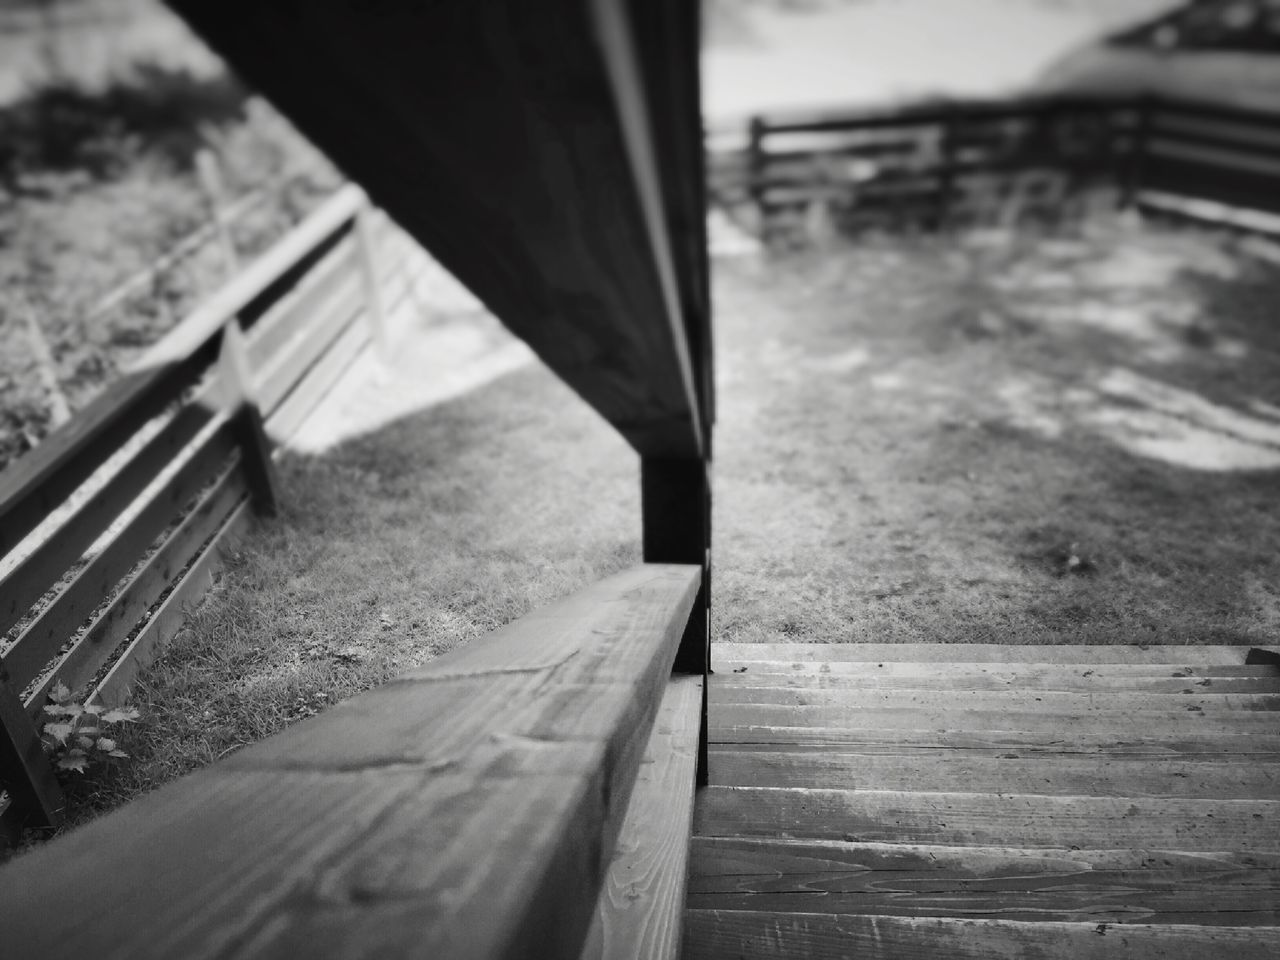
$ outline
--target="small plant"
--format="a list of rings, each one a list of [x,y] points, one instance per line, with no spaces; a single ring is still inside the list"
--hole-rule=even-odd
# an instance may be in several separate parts
[[[105,728],[118,723],[135,721],[139,715],[135,708],[128,708],[107,710],[102,706],[84,704],[75,700],[70,689],[59,681],[48,696],[52,702],[43,709],[54,718],[43,726],[46,747],[57,769],[85,774],[89,766],[96,762],[105,762],[106,758],[122,758],[128,755],[118,747],[116,739],[106,735]]]

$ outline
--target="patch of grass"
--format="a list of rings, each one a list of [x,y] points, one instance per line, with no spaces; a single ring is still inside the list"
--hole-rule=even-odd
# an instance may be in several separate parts
[[[1120,228],[1058,245],[1084,263],[1077,283],[1050,243],[1011,243],[994,254],[968,252],[954,239],[869,239],[845,250],[722,267],[717,298],[721,376],[717,449],[715,638],[726,641],[1104,643],[1271,643],[1280,629],[1275,468],[1204,470],[1142,454],[1143,433],[1117,431],[1106,418],[1144,401],[1104,393],[1116,371],[1202,396],[1246,421],[1253,403],[1279,404],[1274,325],[1258,304],[1280,292],[1277,273],[1240,262],[1241,276],[1221,281],[1198,273],[1204,238],[1149,227],[1136,237]],[[1166,250],[1188,247],[1174,278],[1115,274],[1111,267],[1135,247]],[[1191,307],[1154,331],[1114,322],[1103,306],[1136,299],[1140,319],[1179,302]],[[1193,322],[1245,345],[1242,352],[1207,350],[1182,333]],[[1151,421],[1172,429],[1195,425],[1177,415]],[[1018,270],[1026,282],[1002,282]]]
[[[235,558],[217,586],[159,660],[142,675],[133,698],[142,718],[121,735],[120,745],[131,759],[95,776],[70,779],[75,824],[417,665],[639,560],[638,468],[635,455],[618,436],[547,371],[535,366],[507,376],[464,398],[417,414],[319,456],[286,455],[280,464],[283,516],[262,526]]]

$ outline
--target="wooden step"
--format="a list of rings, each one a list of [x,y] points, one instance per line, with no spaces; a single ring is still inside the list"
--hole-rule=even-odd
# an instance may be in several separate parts
[[[968,709],[962,701],[944,704],[879,708],[845,704],[791,705],[719,703],[715,709],[716,724],[788,727],[837,727],[899,731],[963,731],[967,732],[1016,731],[1025,734],[1043,734],[1071,737],[1110,734],[1118,736],[1125,733],[1173,735],[1243,734],[1280,735],[1280,718],[1273,711],[1239,711],[1226,714],[1193,708],[1157,710],[1089,708],[1071,712],[1026,709]]]
[[[814,960],[910,960],[989,960],[994,957],[1045,960],[1165,960],[1225,958],[1232,960],[1274,960],[1280,928],[1171,925],[966,920],[757,911],[687,910],[684,960],[771,960],[784,956]]]
[[[698,793],[693,832],[699,836],[743,836],[893,843],[1089,849],[1123,848],[1215,852],[1280,852],[1280,831],[1274,827],[1280,815],[1280,800],[1208,800],[1173,798],[1125,798],[975,793],[708,786]]]
[[[688,907],[703,909],[997,919],[1267,926],[1280,924],[1280,854],[1181,853],[1135,850],[1047,850],[698,837],[692,845]]]
[[[1245,645],[1108,645],[1093,644],[1047,645],[967,643],[914,643],[894,644],[872,643],[759,643],[716,643],[712,649],[713,665],[718,672],[722,661],[765,660],[868,662],[956,662],[1092,664],[1127,663],[1156,664],[1244,664],[1252,647]]]
[[[719,669],[714,678],[715,685],[727,687],[779,686],[809,689],[938,690],[998,691],[1007,690],[1082,692],[1126,691],[1164,694],[1207,693],[1280,694],[1280,668],[1268,666],[1203,666],[1190,673],[1168,665],[1031,665],[1021,670],[1015,665],[968,664],[926,664],[792,663],[784,661],[742,661],[741,668]]]
[[[1252,757],[1264,762],[1280,761],[1280,734],[1202,732],[1145,727],[1138,732],[1118,726],[1114,729],[1078,731],[1061,727],[1044,727],[1036,731],[888,730],[882,727],[817,727],[723,722],[722,715],[726,707],[720,704],[710,715],[709,739],[712,744],[744,749],[776,750],[782,747],[794,750],[826,750],[856,746],[858,752],[927,755],[964,750],[999,756],[1012,753],[1018,756],[1060,754],[1106,757],[1177,757],[1190,760],[1241,757]]]
[[[600,894],[594,920],[583,947],[580,960],[640,958],[647,960],[674,960],[679,957],[701,716],[703,682],[701,676],[672,676],[661,703],[618,838],[615,854]]]
[[[870,754],[840,751],[746,751],[719,746],[710,752],[710,782],[717,786],[818,787],[912,791],[974,792],[1209,799],[1280,799],[1280,761],[1262,764],[1253,758],[1228,760],[1210,754],[1197,762],[1176,758],[1144,759],[1115,759],[1093,755],[983,756],[964,751],[934,753],[923,763],[920,755]]]
[[[803,706],[831,705],[885,709],[901,709],[1007,711],[1031,711],[1061,714],[1084,714],[1091,711],[1192,711],[1193,706],[1207,712],[1260,711],[1280,711],[1280,694],[1221,693],[1199,690],[1189,693],[1162,694],[1117,690],[1098,692],[1055,691],[1008,689],[997,691],[956,688],[947,690],[931,689],[880,690],[863,688],[780,686],[726,683],[717,677],[712,679],[709,701],[720,704],[757,704]],[[1275,726],[1280,733],[1280,721]]]

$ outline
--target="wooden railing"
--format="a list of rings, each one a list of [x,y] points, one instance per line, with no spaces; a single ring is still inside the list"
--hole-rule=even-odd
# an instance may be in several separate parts
[[[1029,215],[1058,220],[1074,199],[1097,187],[1118,192],[1118,203],[1171,208],[1168,198],[1211,201],[1238,208],[1280,213],[1280,114],[1146,96],[1127,99],[1069,97],[979,102],[947,102],[881,112],[860,112],[837,116],[759,116],[750,121],[747,149],[736,167],[728,158],[711,167],[719,195],[746,197],[756,207],[766,236],[793,225],[797,214],[820,206],[846,228],[911,225],[932,228],[969,222],[1008,222]]]
[[[10,817],[56,823],[61,805],[57,783],[43,754],[39,733],[40,713],[55,682],[90,690],[89,699],[113,706],[125,697],[133,678],[180,626],[184,611],[207,590],[222,551],[247,528],[253,514],[275,511],[271,438],[288,438],[364,345],[379,335],[389,300],[403,292],[406,241],[389,229],[358,188],[343,189],[151,348],[132,369],[0,478],[0,637],[9,634],[0,663],[0,780],[14,801]]]

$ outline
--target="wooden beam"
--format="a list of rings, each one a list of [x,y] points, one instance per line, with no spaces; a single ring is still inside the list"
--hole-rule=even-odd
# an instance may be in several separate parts
[[[700,169],[664,169],[653,146],[654,116],[644,107],[644,76],[636,69],[637,47],[630,21],[606,0],[381,3],[375,9],[343,0],[313,0],[266,4],[247,0],[170,0],[172,5],[255,86],[274,101],[409,233],[426,247],[643,455],[698,457],[705,447],[700,400],[691,365],[663,200],[665,178],[700,177]],[[687,60],[696,52],[689,43],[671,53]]]
[[[6,951],[21,957],[208,958],[236,955],[262,958],[439,957],[495,958],[576,956],[582,946],[701,573],[697,566],[643,565],[613,576],[183,780],[173,783],[0,869],[0,921]]]

